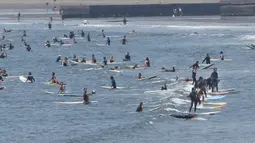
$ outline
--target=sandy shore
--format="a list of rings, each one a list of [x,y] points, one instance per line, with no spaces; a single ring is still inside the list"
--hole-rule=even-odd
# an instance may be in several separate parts
[[[56,2],[52,1],[54,0],[49,0],[49,6],[47,7],[53,7],[54,5],[58,7],[61,5],[106,5],[123,5],[128,4],[126,5],[137,4],[170,4],[177,3],[175,4],[182,3],[219,3],[220,0],[56,0]],[[47,0],[22,0],[22,3],[21,0],[10,0],[6,1],[0,0],[0,8],[3,9],[9,9],[14,8],[12,9],[38,8],[47,8],[46,4]]]

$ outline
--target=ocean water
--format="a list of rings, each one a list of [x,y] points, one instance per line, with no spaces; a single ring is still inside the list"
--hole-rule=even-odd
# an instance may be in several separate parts
[[[154,18],[130,18],[128,24],[124,26],[117,22],[105,22],[113,19],[88,19],[89,25],[82,25],[82,19],[68,20],[63,23],[59,21],[53,21],[52,30],[47,30],[48,21],[37,19],[27,19],[18,23],[12,20],[1,20],[0,29],[14,29],[12,33],[0,33],[10,40],[15,47],[13,50],[8,51],[8,58],[0,60],[0,67],[6,69],[9,75],[20,76],[32,72],[36,82],[32,84],[22,82],[17,78],[6,79],[1,85],[8,89],[0,91],[1,114],[0,121],[1,142],[15,143],[19,142],[24,143],[64,143],[143,143],[208,142],[212,143],[216,142],[233,143],[255,142],[254,129],[254,79],[255,51],[244,47],[253,42],[255,35],[253,31],[255,27],[254,23],[246,23],[237,21],[233,23],[221,20],[217,17],[186,17],[178,18],[156,17]],[[218,58],[220,51],[224,52],[226,58],[232,58],[232,62],[212,62],[216,65],[209,69],[199,71],[197,75],[206,78],[210,76],[213,67],[217,67],[220,80],[219,89],[235,88],[241,92],[236,94],[231,94],[217,102],[228,102],[224,108],[217,110],[222,112],[215,115],[200,115],[206,121],[194,120],[182,120],[173,118],[168,115],[178,111],[187,112],[190,105],[188,95],[192,86],[181,81],[175,81],[176,76],[182,78],[191,77],[191,71],[186,69],[197,60],[201,61],[208,52],[212,58]],[[122,60],[126,52],[130,52],[132,61],[125,64],[130,65],[138,64],[143,65],[145,58],[149,57],[151,61],[151,67],[143,70],[125,70],[121,73],[113,72],[106,69],[101,69],[96,66],[82,65],[63,67],[55,61],[58,55],[69,57],[74,53],[80,58],[85,57],[89,60],[92,54],[96,55],[97,61],[101,61],[105,55],[108,59],[112,54],[117,62]],[[91,101],[99,101],[88,105],[78,104],[69,105],[65,104],[58,104],[54,102],[73,101],[81,101],[82,97],[59,97],[55,95],[48,95],[45,91],[57,92],[59,87],[45,85],[41,83],[50,80],[52,71],[56,73],[57,79],[66,83],[66,89],[68,93],[82,94],[83,87],[87,87],[89,91],[96,90],[96,95],[92,96]],[[44,42],[58,36],[62,37],[72,31],[79,37],[79,30],[84,30],[86,34],[90,31],[92,42],[88,43],[85,39],[77,38],[78,43],[69,47],[53,46],[49,48],[44,48]],[[110,85],[110,76],[114,76],[118,86],[128,88],[112,90],[100,87],[104,85]],[[32,52],[27,52],[21,40],[22,30],[27,30],[28,37],[25,38],[32,48]],[[128,45],[121,45],[120,39],[133,29],[139,34],[135,36],[127,36]],[[145,76],[157,75],[156,79],[144,81],[137,81],[136,77],[140,71]],[[170,68],[176,65],[177,73],[163,73],[158,71],[162,67]],[[105,34],[111,38],[111,46],[105,46],[106,40],[99,35],[104,28]],[[136,113],[135,111],[140,102],[144,102],[144,113]],[[168,86],[168,91],[157,91],[165,82]],[[159,105],[163,106],[155,111],[148,111]],[[198,113],[207,112],[209,110],[198,110]],[[5,41],[0,44],[8,43]]]

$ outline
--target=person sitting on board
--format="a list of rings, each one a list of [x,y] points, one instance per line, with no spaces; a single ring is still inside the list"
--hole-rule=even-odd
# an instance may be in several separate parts
[[[121,41],[122,44],[125,45],[127,44],[127,41],[126,36],[124,36]]]
[[[85,34],[83,30],[81,32],[81,37],[85,37]]]
[[[72,58],[72,61],[78,62],[79,61],[75,54],[74,54]]]
[[[92,58],[91,62],[94,63],[96,63],[96,59],[94,55],[95,54],[92,54]]]
[[[103,57],[103,65],[107,65],[107,61],[106,57]]]
[[[115,89],[117,88],[116,83],[113,76],[110,77],[111,81],[111,87]]]
[[[194,104],[194,112],[196,112],[197,104],[198,102],[195,88],[192,88],[192,90],[188,97],[190,97],[191,101],[191,105],[189,109],[189,111],[190,113]]]
[[[2,75],[4,77],[8,77],[8,75],[6,71],[7,70],[3,70]]]
[[[49,47],[47,48],[51,47],[50,42],[47,40],[45,43],[45,47]]]
[[[223,60],[224,60],[224,55],[222,50],[220,53],[220,59]]]
[[[86,58],[84,56],[80,62],[82,63],[86,63]]]
[[[143,112],[144,107],[143,102],[140,102],[140,103],[136,111],[137,112]]]
[[[150,67],[150,61],[148,57],[146,57],[144,65],[146,67]]]
[[[58,55],[57,60],[56,58],[56,62],[58,62],[62,61],[61,55]]]
[[[84,88],[84,92],[83,96],[84,104],[89,104],[90,103],[89,96],[87,93],[87,88]]]
[[[107,37],[107,41],[106,44],[109,45],[110,45],[111,42],[109,37]]]
[[[167,90],[167,85],[165,83],[164,86],[161,87],[161,90]]]
[[[66,56],[63,61],[62,59],[62,65],[64,66],[68,66],[68,58]]]
[[[142,74],[140,73],[138,73],[138,75],[137,79],[139,80],[143,79]]]
[[[29,71],[29,74],[27,78],[26,82],[30,81],[31,83],[34,82],[35,82],[34,76],[33,78],[31,71],[30,73]]]
[[[62,82],[60,82],[60,88],[58,92],[58,94],[63,94],[65,91],[65,84]]]
[[[212,73],[211,76],[212,83],[213,87],[212,88],[212,92],[214,92],[214,88],[216,88],[217,93],[218,91],[218,77],[217,68],[214,68]]]
[[[114,62],[114,57],[112,56],[110,56],[110,61],[109,59],[110,63],[112,63]]]
[[[130,57],[129,52],[127,52],[124,59],[122,60],[125,61],[131,61],[131,55]]]
[[[54,84],[59,84],[59,83],[56,78],[55,72],[52,72],[52,76],[50,82]]]
[[[206,62],[206,64],[210,64],[210,58],[208,53],[202,62],[203,64],[204,62],[205,60]]]

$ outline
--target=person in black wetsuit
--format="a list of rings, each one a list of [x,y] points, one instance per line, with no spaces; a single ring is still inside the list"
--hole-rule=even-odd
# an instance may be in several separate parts
[[[34,82],[35,82],[34,76],[33,78],[31,71],[30,73],[29,71],[29,74],[27,78],[26,82],[30,81],[31,83]]]
[[[107,37],[107,41],[106,44],[109,45],[110,45],[111,42],[109,37]]]
[[[192,76],[193,82],[192,84],[195,84],[196,82],[196,74],[197,70],[199,67],[199,61],[195,61],[197,62],[190,67],[191,68],[192,67],[193,68],[192,72]]]
[[[191,112],[191,110],[194,104],[194,112],[196,112],[197,102],[198,104],[198,99],[196,93],[195,88],[192,88],[192,90],[188,97],[190,97],[191,101],[191,105],[189,109],[189,112]]]
[[[131,61],[131,57],[128,51],[125,56],[125,60],[124,58],[123,61]]]
[[[89,104],[90,103],[89,99],[89,95],[87,93],[87,88],[84,88],[84,92],[83,96],[84,104]]]
[[[143,112],[143,107],[144,109],[143,102],[140,102],[140,103],[136,111],[137,112]]]
[[[202,62],[203,64],[204,62],[205,60],[206,62],[206,64],[210,64],[210,58],[208,53],[207,55]]]
[[[33,49],[29,46],[31,45],[27,45],[26,50],[29,52]]]
[[[88,32],[87,37],[87,41],[90,42],[91,42],[90,33],[91,32]]]
[[[9,46],[9,50],[12,50],[14,47],[10,42]]]
[[[218,91],[218,77],[217,68],[214,68],[214,70],[211,75],[212,88],[212,92],[214,92],[214,88],[216,88],[217,93]]]
[[[172,69],[173,70],[167,69],[163,67],[161,69],[162,72],[175,72],[175,66],[173,66]]]
[[[51,23],[48,23],[48,28],[51,29],[52,27]]]
[[[56,62],[58,62],[62,61],[61,56],[60,54],[57,58]]]
[[[50,17],[50,21],[52,24],[53,19],[54,18]]]
[[[125,17],[124,16],[123,23],[125,26],[127,22],[127,21]]]
[[[103,59],[103,65],[107,65],[107,60],[105,56]]]
[[[115,89],[117,88],[116,83],[113,76],[110,77],[111,81],[111,87]]]
[[[81,32],[81,37],[85,37],[85,34],[83,30]]]
[[[86,58],[85,57],[81,59],[83,60],[79,61],[82,63],[86,63]]]
[[[207,80],[206,83],[208,87],[209,91],[212,87],[212,81],[210,76],[209,78],[205,79]]]
[[[167,85],[165,83],[164,86],[161,87],[161,90],[167,90]]]

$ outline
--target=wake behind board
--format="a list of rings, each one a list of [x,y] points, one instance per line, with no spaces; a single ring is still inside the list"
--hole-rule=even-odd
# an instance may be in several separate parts
[[[23,76],[19,76],[19,79],[23,82],[27,82],[25,81],[30,82],[32,81],[28,81],[26,80],[28,79]]]
[[[223,60],[219,58],[213,58],[209,60],[214,61],[232,61],[232,59],[225,59]]]

